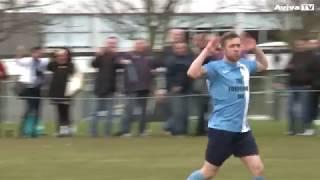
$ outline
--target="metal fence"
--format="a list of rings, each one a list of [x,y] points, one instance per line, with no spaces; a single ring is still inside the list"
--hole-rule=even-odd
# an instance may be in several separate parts
[[[287,91],[281,88],[277,88],[277,83],[284,83],[287,76],[280,71],[270,71],[267,73],[251,77],[251,90],[250,88],[251,96],[248,116],[251,119],[286,120],[287,116]],[[1,95],[0,100],[1,105],[0,114],[2,123],[16,123],[20,121],[24,106],[24,101],[15,96],[13,92],[16,77],[12,76],[7,80],[1,82],[0,91]],[[71,115],[74,122],[77,123],[81,121],[88,121],[94,111],[96,98],[93,93],[94,81],[94,73],[89,73],[85,75],[85,84],[81,92],[77,96],[73,98]],[[123,115],[126,99],[123,93],[123,71],[118,71],[117,92],[115,96],[117,100],[115,106],[115,116],[120,117]],[[41,120],[44,122],[54,122],[56,118],[56,111],[48,98],[44,97],[42,104],[42,111]],[[154,97],[148,97],[148,116],[150,121],[159,121],[164,120],[162,117],[158,106],[156,106],[156,102]],[[192,94],[185,97],[190,99],[189,104],[190,113],[189,120],[197,120],[197,112],[198,108],[195,99],[199,94]],[[158,73],[154,79],[154,90],[165,85],[165,73]]]

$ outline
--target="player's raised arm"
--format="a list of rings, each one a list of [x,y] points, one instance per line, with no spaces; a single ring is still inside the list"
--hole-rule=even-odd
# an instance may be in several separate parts
[[[218,41],[218,39],[216,38],[212,38],[208,43],[207,45],[193,62],[189,68],[187,72],[187,75],[192,78],[195,79],[200,78],[206,74],[206,71],[202,66],[206,57],[210,54],[211,48],[215,47],[217,45]]]
[[[247,35],[243,35],[241,38],[243,49],[247,51],[251,51],[256,54],[257,68],[257,72],[259,72],[267,70],[268,66],[268,62],[266,57],[264,53],[260,48],[256,46],[256,41],[251,37]]]
[[[258,47],[257,46],[254,50],[253,48],[253,52],[254,52],[256,56],[257,66],[257,71],[259,72],[267,70],[268,66],[268,62],[266,57],[263,51]]]

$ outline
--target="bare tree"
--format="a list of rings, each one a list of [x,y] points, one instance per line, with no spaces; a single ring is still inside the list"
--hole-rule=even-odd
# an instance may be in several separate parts
[[[216,3],[215,10],[221,12],[239,11],[244,12],[253,12],[270,11],[272,3],[270,1],[252,0],[244,0],[230,1],[230,2],[223,0],[217,0]]]
[[[113,15],[105,17],[107,20],[115,22],[114,28],[115,32],[126,32],[132,37],[142,31],[146,31],[147,33],[149,42],[151,47],[154,47],[156,39],[161,39],[162,43],[165,40],[170,21],[174,15],[178,7],[189,2],[191,0],[142,0],[138,1],[124,0],[95,0],[95,3],[87,3],[84,5],[94,11],[98,10],[99,15],[103,16],[107,14],[113,14]]]
[[[320,33],[319,28],[320,30],[320,24],[319,20],[320,16],[320,1],[316,0],[282,0],[282,2],[281,3],[277,2],[277,4],[273,4],[273,8],[277,5],[291,6],[295,6],[300,7],[300,9],[293,11],[289,12],[291,14],[286,16],[297,17],[295,18],[288,18],[286,24],[292,25],[293,24],[301,23],[301,27],[297,29],[298,28],[290,28],[285,29],[285,31],[280,32],[280,37],[285,41],[289,42],[289,44],[292,44],[294,39],[301,38],[315,38],[319,37]],[[301,8],[303,4],[307,4],[311,5],[313,4],[315,9],[310,11],[303,11]],[[299,22],[296,21],[299,20]]]
[[[296,12],[298,13],[296,14],[302,18],[302,26],[303,24],[302,34],[306,34],[308,36],[313,36],[314,32],[319,33],[320,27],[320,21],[319,23],[320,14],[320,1],[316,0],[299,0],[301,1],[300,4],[306,3],[309,4],[314,4],[315,8],[319,8],[319,9],[315,9],[314,11]],[[290,0],[294,2],[296,1]],[[292,23],[294,23],[293,21]]]
[[[314,37],[318,33],[319,35],[320,24],[319,20],[320,16],[320,0],[286,0],[268,1],[270,0],[262,1],[258,0],[244,1],[238,0],[238,2],[231,3],[227,4],[220,0],[216,9],[222,11],[226,11],[230,8],[238,9],[244,12],[261,12],[265,11],[273,14],[276,18],[274,18],[274,23],[278,24],[281,31],[276,35],[281,39],[290,43],[291,44],[293,40],[297,38],[310,37]],[[313,11],[301,11],[301,4],[314,4],[315,10]],[[296,6],[300,9],[294,10],[290,9],[286,10],[285,6]],[[278,6],[283,6],[285,10],[280,11],[275,8]],[[246,2],[250,4],[250,6],[243,5],[241,2]]]
[[[48,22],[38,13],[40,12],[36,12],[36,9],[50,4],[52,3],[41,3],[40,0],[29,0],[25,1],[17,0],[0,0],[0,42],[1,42],[9,38],[16,33],[20,33],[24,31],[30,27],[32,27],[36,25],[41,25],[48,24]]]

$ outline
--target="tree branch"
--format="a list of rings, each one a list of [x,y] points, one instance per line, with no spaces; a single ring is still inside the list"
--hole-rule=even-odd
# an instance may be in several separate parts
[[[121,4],[123,6],[124,6],[125,9],[129,11],[133,11],[133,12],[137,11],[137,9],[132,2],[133,1],[121,0],[117,0],[117,2]]]
[[[42,1],[38,0],[34,0],[24,1],[21,3],[23,1],[12,0],[2,0],[0,3],[2,9],[0,9],[0,42],[5,40],[9,38],[14,34],[17,33],[22,32],[29,28],[34,27],[37,25],[43,25],[49,22],[42,20],[43,16],[40,18],[35,15],[39,13],[27,13],[19,12],[21,9],[21,11],[30,9],[34,8],[38,8],[47,6],[51,5],[55,2],[53,1],[45,3],[39,3]]]

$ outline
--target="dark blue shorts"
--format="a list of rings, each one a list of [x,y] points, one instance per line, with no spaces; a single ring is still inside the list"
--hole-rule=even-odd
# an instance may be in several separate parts
[[[254,138],[251,131],[243,133],[237,132],[232,132],[221,130],[209,128],[208,131],[208,143],[206,151],[206,161],[216,166],[221,166],[226,159],[233,155],[237,157],[242,157],[250,155],[257,155],[259,154],[257,146]]]

